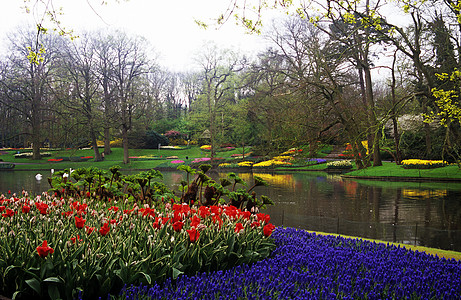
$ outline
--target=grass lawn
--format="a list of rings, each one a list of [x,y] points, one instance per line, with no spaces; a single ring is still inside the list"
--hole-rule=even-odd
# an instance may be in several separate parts
[[[131,163],[123,165],[123,148],[112,148],[112,153],[106,156],[104,161],[99,162],[95,162],[91,159],[81,162],[64,161],[58,162],[49,162],[48,159],[53,159],[63,157],[77,157],[94,156],[93,149],[75,150],[61,150],[43,151],[50,152],[52,156],[43,158],[40,160],[33,160],[26,158],[15,158],[14,155],[18,151],[3,151],[7,154],[2,154],[0,158],[5,162],[17,163],[14,170],[62,169],[71,168],[75,169],[77,168],[96,167],[100,169],[108,169],[115,165],[119,165],[124,169],[151,169],[174,159],[167,159],[167,157],[176,156],[182,160],[186,160],[186,156],[190,160],[210,156],[210,152],[204,151],[197,146],[182,150],[164,149],[129,149],[129,157],[150,156],[155,156],[156,160],[139,160],[131,159]],[[221,157],[225,159],[230,159],[232,154],[242,154],[242,148],[237,148],[231,151],[217,152],[217,157]]]
[[[359,170],[355,170],[347,173],[345,177],[402,177],[421,178],[454,179],[461,179],[461,170],[458,166],[454,165],[444,167],[429,169],[404,169],[403,166],[397,165],[395,163],[385,162],[384,161],[383,166],[376,167],[372,167],[365,169]]]

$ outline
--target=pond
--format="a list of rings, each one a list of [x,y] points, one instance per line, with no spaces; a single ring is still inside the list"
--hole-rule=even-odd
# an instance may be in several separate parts
[[[338,175],[329,175],[323,172],[269,173],[238,173],[246,182],[251,182],[256,174],[270,183],[269,187],[259,187],[255,189],[258,195],[268,195],[276,204],[263,212],[270,214],[272,223],[289,227],[377,239],[394,242],[419,245],[457,251],[461,251],[461,183],[435,183],[391,182],[343,179]],[[41,172],[44,178],[38,182],[34,176],[39,172],[21,171],[2,171],[0,175],[0,193],[19,192],[23,189],[36,194],[46,191],[49,187],[47,180],[51,172]],[[165,171],[163,182],[178,191],[179,182],[185,177],[184,173]],[[225,173],[216,173],[213,177],[226,177]]]

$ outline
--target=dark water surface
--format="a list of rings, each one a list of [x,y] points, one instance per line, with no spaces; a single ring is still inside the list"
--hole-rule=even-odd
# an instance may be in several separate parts
[[[252,182],[254,174],[269,181],[270,187],[256,187],[257,194],[268,195],[276,204],[263,212],[270,213],[273,224],[297,228],[349,235],[403,243],[420,245],[451,250],[461,251],[461,183],[425,183],[391,182],[343,179],[338,175],[330,175],[320,172],[278,173],[242,173],[238,175],[248,182]],[[36,194],[46,191],[49,187],[46,178],[50,176],[50,172],[4,171],[0,174],[0,193],[19,192],[23,189]],[[164,183],[176,190],[180,181],[186,176],[181,172],[162,172],[164,176]],[[38,173],[43,173],[43,179],[38,182],[34,176]],[[225,173],[216,174],[212,177],[225,177]]]

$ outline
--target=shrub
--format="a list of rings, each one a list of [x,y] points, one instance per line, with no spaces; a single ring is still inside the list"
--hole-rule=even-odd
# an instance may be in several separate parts
[[[0,164],[0,169],[4,169],[5,170],[10,169],[14,169],[15,165],[12,163],[2,163],[4,164]]]
[[[122,147],[122,144],[123,142],[121,138],[116,138],[115,140],[111,141],[110,142],[110,146],[116,148]]]

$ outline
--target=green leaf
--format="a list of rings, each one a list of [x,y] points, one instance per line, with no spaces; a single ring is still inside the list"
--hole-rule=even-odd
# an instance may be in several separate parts
[[[25,280],[26,284],[30,287],[36,292],[40,295],[41,294],[41,290],[40,283],[37,279],[34,278],[32,279]]]
[[[16,268],[19,268],[19,266],[17,266],[11,265],[7,267],[4,272],[2,277],[5,278],[7,277],[8,272]]]
[[[184,273],[184,272],[181,271],[173,267],[173,280],[177,279],[178,276]]]
[[[150,285],[152,281],[150,276],[147,274],[143,272],[138,272],[143,275],[149,285]]]
[[[63,283],[63,282],[60,278],[56,277],[49,277],[45,279],[44,278],[43,282],[52,282],[59,283]]]
[[[58,289],[56,285],[49,285],[48,288],[48,294],[52,300],[59,299],[60,299],[60,294]]]

